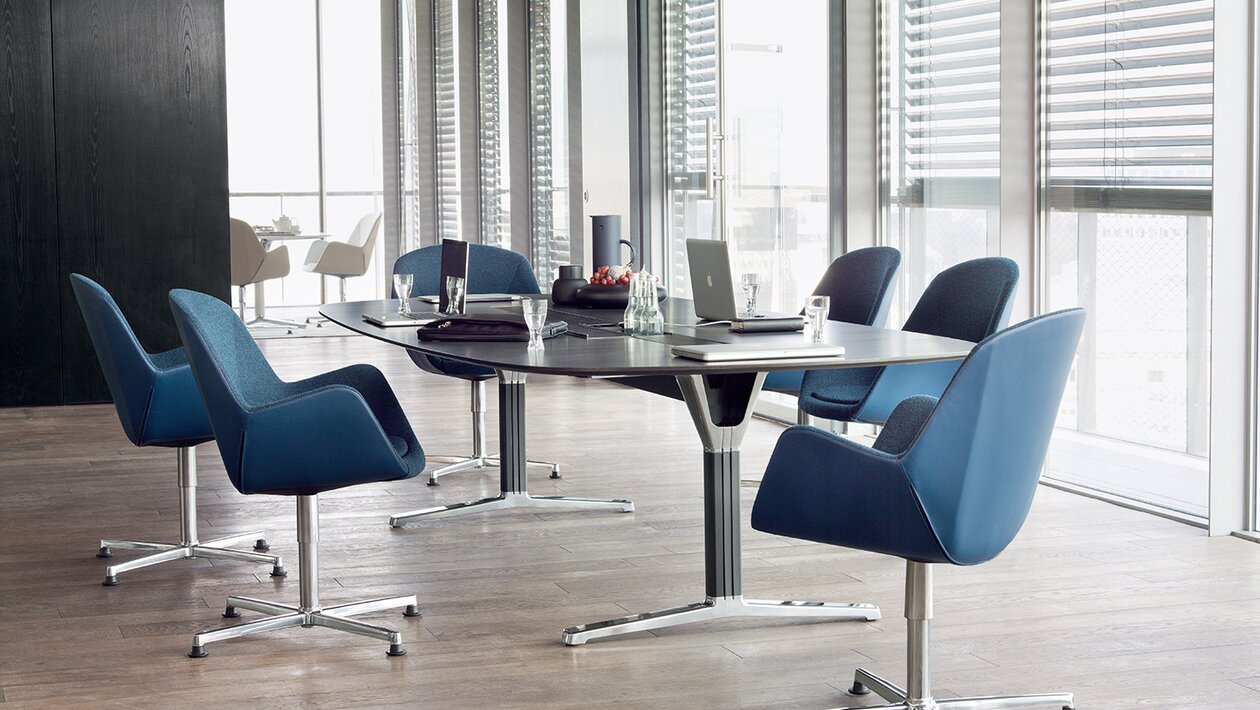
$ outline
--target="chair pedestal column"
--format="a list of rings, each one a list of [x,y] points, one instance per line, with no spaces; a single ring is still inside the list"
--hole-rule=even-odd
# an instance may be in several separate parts
[[[529,494],[526,467],[530,463],[525,456],[526,427],[525,422],[525,374],[501,370],[499,374],[499,422],[500,452],[497,459],[487,457],[482,465],[497,465],[500,472],[500,492],[498,496],[475,501],[432,507],[394,515],[389,518],[390,526],[397,528],[418,520],[513,508],[561,508],[591,510],[618,510],[622,512],[633,512],[634,504],[627,500],[590,499],[562,496],[533,496]],[[474,389],[474,417],[477,413],[477,395]]]
[[[318,495],[297,496],[297,535],[299,547],[299,602],[297,606],[246,597],[228,596],[223,614],[227,618],[241,617],[240,609],[268,614],[264,619],[194,634],[189,657],[200,658],[209,655],[204,646],[208,643],[291,627],[323,627],[386,641],[390,644],[387,656],[401,656],[406,654],[400,633],[388,628],[353,620],[349,616],[404,607],[403,616],[420,617],[416,595],[382,598],[323,607],[319,595],[318,547],[319,543]]]
[[[873,692],[890,703],[885,705],[866,706],[866,710],[885,709],[918,710],[1015,710],[1042,708],[1074,709],[1073,694],[1065,693],[937,699],[932,698],[930,672],[930,626],[933,615],[933,577],[931,564],[907,560],[905,596],[905,617],[907,621],[907,683],[904,689],[861,667],[855,673],[855,680],[848,693],[855,695],[865,695]]]
[[[594,639],[715,619],[743,616],[782,616],[872,620],[880,618],[879,608],[869,604],[830,603],[813,601],[747,600],[742,597],[740,531],[740,449],[765,373],[741,374],[707,376],[693,375],[678,376],[678,381],[702,442],[704,472],[705,600],[690,605],[570,627],[564,630],[561,640],[568,645],[580,645]]]
[[[178,543],[166,543],[102,538],[97,556],[101,558],[112,557],[114,549],[133,549],[151,551],[150,555],[107,566],[103,586],[117,586],[120,573],[178,559],[199,558],[226,559],[240,561],[272,564],[272,577],[282,577],[286,574],[281,556],[264,554],[269,548],[264,531],[252,531],[204,542],[199,541],[197,526],[197,504],[196,497],[197,475],[195,447],[179,447],[177,451],[177,478],[179,495],[180,535]],[[254,541],[253,551],[227,549],[232,545]]]

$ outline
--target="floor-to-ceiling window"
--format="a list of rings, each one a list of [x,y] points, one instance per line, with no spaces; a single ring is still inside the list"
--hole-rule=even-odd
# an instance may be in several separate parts
[[[1048,477],[1196,515],[1207,514],[1211,279],[1213,0],[1094,2],[1048,0],[1045,5],[1046,37],[1042,115],[1044,134],[1043,220],[1041,284],[1044,310],[1080,305],[1088,309],[1089,317],[1047,464]]]
[[[667,257],[665,263],[668,288],[676,295],[690,295],[685,248],[685,238],[728,239],[734,274],[757,273],[763,278],[762,308],[797,312],[830,261],[828,131],[828,4],[821,0],[795,0],[771,4],[749,0],[665,0]]]
[[[283,214],[293,219],[305,233],[327,232],[334,240],[346,240],[360,217],[381,209],[382,177],[379,5],[351,0],[229,0],[225,3],[229,148],[230,214],[251,224],[267,226]],[[320,277],[301,270],[310,241],[287,241],[291,263],[290,276],[265,282],[267,306],[291,309],[290,316],[313,314],[321,298]],[[365,277],[348,280],[349,298],[377,298],[383,290],[379,252]],[[336,286],[329,283],[329,298],[336,298]],[[252,288],[245,302],[253,304]]]
[[[903,263],[893,321],[904,318],[932,278],[943,269],[965,260],[998,253],[999,228],[999,78],[1000,4],[998,0],[961,0],[957,2],[929,2],[925,0],[886,0],[882,5],[885,64],[883,68],[884,102],[885,195],[884,242],[901,250]]]

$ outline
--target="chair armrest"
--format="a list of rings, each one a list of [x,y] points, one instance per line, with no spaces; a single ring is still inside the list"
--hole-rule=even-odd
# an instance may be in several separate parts
[[[892,365],[886,367],[854,414],[854,420],[881,425],[886,422],[895,408],[906,398],[917,395],[928,395],[939,397],[948,386],[962,361],[958,360]]]
[[[790,537],[889,554],[927,562],[948,561],[926,517],[898,457],[860,445],[813,427],[796,426],[788,429],[780,438],[762,480],[752,512],[752,528]]]
[[[304,391],[247,412],[241,449],[241,493],[317,491],[357,484],[397,479],[407,475],[406,468],[361,394],[352,387],[334,384]],[[261,470],[277,471],[275,476],[263,481],[251,475],[251,471]]]
[[[392,388],[379,368],[366,364],[355,364],[284,385],[294,391],[304,391],[336,385],[350,387],[360,394],[375,419],[387,435],[402,438],[410,448],[419,448],[420,444]]]
[[[874,443],[872,448],[898,456],[908,450],[934,410],[938,401],[937,396],[917,395],[902,400],[890,414],[885,425]]]
[[[321,239],[312,242],[304,260],[303,267],[304,271],[311,272],[318,264],[324,252],[330,243],[326,240]]]
[[[366,262],[362,248],[353,246],[343,242],[327,241],[318,256],[318,263],[311,263],[311,257],[308,253],[307,262],[311,270],[321,273],[336,275],[343,274],[360,275],[366,271]]]

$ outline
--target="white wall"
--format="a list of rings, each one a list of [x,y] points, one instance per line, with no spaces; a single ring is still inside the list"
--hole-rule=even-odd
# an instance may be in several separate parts
[[[628,30],[628,14],[625,0],[581,0],[582,122],[583,184],[587,196],[584,208],[583,253],[587,255],[584,267],[589,275],[591,250],[590,215],[621,214],[623,234],[628,228],[630,209]]]

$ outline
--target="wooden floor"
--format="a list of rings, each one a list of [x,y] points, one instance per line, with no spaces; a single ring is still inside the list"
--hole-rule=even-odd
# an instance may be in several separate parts
[[[100,586],[104,564],[94,557],[99,536],[171,540],[178,532],[173,452],[130,447],[107,406],[0,411],[0,707],[267,707],[824,708],[858,702],[843,694],[858,664],[897,680],[903,676],[902,563],[892,558],[769,537],[746,528],[755,487],[744,487],[744,587],[750,597],[868,601],[881,605],[886,619],[873,623],[734,620],[564,647],[559,632],[567,625],[700,600],[703,593],[699,444],[682,404],[595,381],[532,378],[529,406],[530,456],[560,461],[564,480],[531,474],[533,491],[634,499],[633,514],[576,512],[485,514],[393,530],[384,523],[388,513],[491,494],[498,487],[493,473],[462,473],[435,489],[418,480],[358,487],[322,495],[322,593],[326,602],[412,592],[420,596],[423,619],[385,613],[362,617],[401,629],[410,655],[390,659],[379,642],[320,629],[301,629],[212,644],[207,659],[186,658],[192,632],[225,624],[219,613],[229,592],[296,602],[297,576],[272,581],[265,566],[191,559],[127,573],[116,588]],[[1065,690],[1077,692],[1078,708],[1260,708],[1260,546],[1234,538],[1210,539],[1197,529],[1043,487],[1022,535],[1000,559],[977,568],[938,568],[934,666],[938,696]],[[386,371],[430,454],[461,452],[468,433],[466,384],[421,374],[400,353],[360,337],[267,341],[264,347],[283,377],[296,378],[354,361],[371,361]],[[201,537],[205,538],[263,526],[295,572],[294,502],[286,498],[240,496],[231,488],[213,445],[199,448]],[[757,477],[780,428],[758,420],[748,433],[744,457],[746,478]]]

